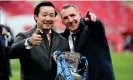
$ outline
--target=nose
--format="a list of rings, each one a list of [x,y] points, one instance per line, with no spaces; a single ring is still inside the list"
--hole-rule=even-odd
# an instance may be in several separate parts
[[[47,23],[51,23],[51,19],[50,16],[46,16],[45,20],[46,20]]]
[[[68,22],[72,22],[73,21],[72,17],[68,17]]]
[[[45,16],[47,17],[44,19],[49,20],[51,19],[50,16]]]

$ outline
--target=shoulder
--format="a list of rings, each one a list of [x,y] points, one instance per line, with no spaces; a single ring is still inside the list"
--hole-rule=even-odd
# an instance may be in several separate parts
[[[58,34],[60,37],[61,38],[65,40],[67,39],[61,35],[63,34]]]
[[[34,28],[31,29],[25,32],[19,32],[16,36],[16,37],[19,36],[28,37],[32,35],[34,31]]]
[[[62,39],[64,40],[68,40],[63,36],[63,33],[57,33],[55,30],[54,33]]]
[[[62,33],[59,33],[59,35],[64,36],[65,35],[64,32],[60,32]]]

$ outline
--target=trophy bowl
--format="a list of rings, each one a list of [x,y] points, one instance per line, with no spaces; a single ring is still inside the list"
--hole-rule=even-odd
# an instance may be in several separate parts
[[[68,65],[68,69],[69,69],[71,73],[74,78],[74,80],[82,80],[82,76],[78,74],[78,67],[80,60],[80,53],[75,52],[71,52],[67,51],[66,52],[62,52],[60,55],[60,57],[59,55],[58,57],[63,58],[61,59],[65,59],[65,60]],[[54,58],[57,62],[57,58],[56,59],[57,56],[53,56],[55,57]],[[63,80],[62,78],[61,80]],[[55,55],[55,54],[54,53],[54,55]]]

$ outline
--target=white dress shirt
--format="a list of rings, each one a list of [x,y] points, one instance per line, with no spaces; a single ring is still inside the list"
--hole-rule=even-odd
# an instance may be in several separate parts
[[[69,45],[71,52],[74,52],[74,43],[72,37],[72,33],[73,34],[75,33],[70,32],[70,34],[68,38],[69,44]],[[73,36],[74,37],[74,42],[76,40],[76,36]]]

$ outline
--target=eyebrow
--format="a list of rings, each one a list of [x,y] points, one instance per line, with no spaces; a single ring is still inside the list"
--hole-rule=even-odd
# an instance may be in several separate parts
[[[47,12],[43,12],[40,14],[49,13]],[[49,14],[53,14],[55,13],[51,13]]]

